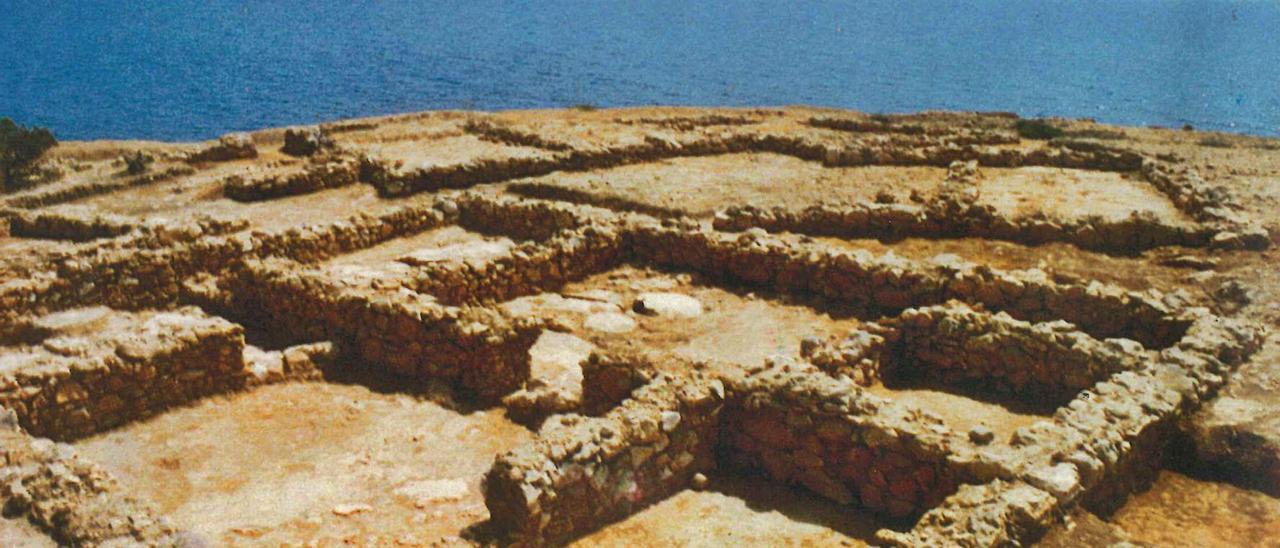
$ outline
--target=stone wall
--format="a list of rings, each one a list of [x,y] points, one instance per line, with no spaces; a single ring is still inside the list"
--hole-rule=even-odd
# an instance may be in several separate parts
[[[508,318],[490,309],[442,306],[429,297],[409,292],[348,285],[289,261],[271,259],[263,261],[249,261],[219,282],[230,293],[233,316],[257,328],[272,330],[297,342],[331,340],[367,364],[384,367],[397,374],[423,379],[443,379],[476,394],[490,402],[520,387],[529,377],[529,351],[542,327],[532,320]]]
[[[1207,247],[1217,232],[1212,227],[1166,222],[1152,216],[1134,215],[1121,220],[1088,217],[1070,220],[1059,220],[1005,217],[989,206],[935,200],[924,205],[867,203],[844,206],[815,205],[801,210],[790,210],[780,207],[767,210],[750,206],[736,206],[717,213],[714,224],[718,230],[742,231],[757,227],[773,232],[791,232],[810,235],[850,238],[874,238],[891,240],[909,237],[934,238],[978,237],[1032,245],[1056,242],[1068,243],[1083,249],[1121,255],[1133,255],[1152,248],[1175,245],[1190,247]]]
[[[416,292],[433,295],[446,304],[474,304],[505,301],[521,296],[554,290],[566,284],[615,267],[625,258],[621,235],[609,227],[588,226],[583,228],[566,232],[542,242],[528,242],[518,245],[507,255],[478,264],[468,261],[457,263],[427,263],[415,268],[412,279],[405,284]]]
[[[730,235],[687,226],[664,226],[649,221],[631,224],[625,233],[635,259],[652,265],[697,271],[713,279],[766,287],[785,293],[805,293],[886,312],[895,312],[906,308],[940,304],[951,299],[981,305],[992,311],[1005,311],[1015,318],[1035,322],[1066,320],[1097,338],[1129,337],[1153,348],[1168,346],[1181,337],[1187,322],[1171,317],[1171,309],[1157,292],[1136,293],[1101,284],[1059,284],[1039,270],[1005,272],[958,260],[912,261],[890,256],[876,257],[862,250],[850,252],[819,244],[804,244],[758,232]]]
[[[18,238],[62,240],[84,242],[102,238],[109,238],[123,235],[135,229],[139,224],[136,219],[118,215],[104,214],[85,215],[71,212],[43,210],[39,211],[15,210],[0,210],[0,216],[8,225],[8,236]]]
[[[360,161],[354,158],[329,158],[309,163],[299,168],[252,178],[234,174],[223,181],[223,192],[226,197],[242,202],[261,201],[308,193],[355,184],[358,180],[360,172]]]
[[[695,474],[714,468],[719,408],[723,404],[724,388],[719,381],[696,378],[679,380],[663,377],[639,390],[618,407],[601,417],[566,416],[552,419],[542,429],[536,441],[499,456],[484,479],[483,489],[493,525],[512,545],[537,546],[562,543],[579,534],[627,516],[641,508],[687,487]]]
[[[160,517],[153,506],[127,495],[114,478],[102,468],[80,458],[70,446],[32,437],[21,431],[14,416],[0,409],[0,504],[7,519],[26,519],[51,537],[52,541],[64,546],[172,546],[181,544],[183,536]]]
[[[23,427],[34,435],[59,439],[75,439],[154,414],[166,408],[207,395],[228,391],[243,385],[243,329],[222,319],[207,317],[194,308],[176,311],[136,315],[115,313],[126,318],[127,326],[110,328],[83,335],[49,337],[38,344],[6,348],[0,381],[0,406],[14,411]]]
[[[74,201],[78,199],[171,180],[195,174],[195,170],[188,166],[174,166],[165,169],[135,176],[117,177],[87,181],[71,180],[50,185],[15,194],[2,202],[7,206],[26,209],[30,209]]]
[[[933,126],[916,123],[868,118],[859,118],[820,116],[811,118],[806,122],[810,126],[854,133],[866,133],[944,136],[959,145],[987,145],[1016,144],[1020,142],[1019,136],[1014,132],[1006,130],[981,129],[947,126]]]
[[[223,135],[216,143],[190,154],[185,160],[189,163],[218,162],[245,159],[256,158],[258,153],[251,136],[240,133]]]
[[[948,136],[890,135],[838,144],[828,143],[808,136],[762,133],[747,126],[732,127],[720,133],[694,133],[671,135],[646,135],[643,141],[562,150],[567,144],[554,142],[536,133],[486,122],[478,122],[472,125],[488,137],[510,143],[542,144],[546,155],[482,159],[460,164],[421,166],[402,166],[375,159],[368,161],[363,170],[364,180],[376,186],[382,196],[395,196],[540,176],[555,172],[600,169],[673,158],[750,152],[783,154],[832,166],[895,165],[919,165],[946,166],[955,161],[977,160],[984,166],[1007,167],[1034,165],[1115,171],[1131,171],[1141,168],[1141,156],[1125,151],[1102,149],[1081,150],[1051,146],[1028,150],[960,144]]]
[[[970,478],[947,462],[952,444],[959,443],[939,421],[865,393],[846,380],[839,380],[807,371],[789,371],[785,368],[772,368],[746,377],[729,388],[732,394],[721,414],[721,458],[727,463],[740,468],[763,471],[771,480],[801,486],[840,504],[853,505],[894,518],[911,518],[935,506],[954,491],[959,482]]]
[[[907,309],[899,316],[881,322],[886,329],[879,332],[888,341],[879,369],[886,378],[905,378],[924,379],[946,386],[979,385],[983,389],[1014,396],[1023,402],[1064,403],[1086,388],[1118,372],[1135,369],[1148,356],[1140,344],[1126,339],[1097,340],[1064,321],[1035,323],[1017,320],[1004,313],[991,314],[974,310],[960,303],[950,302],[940,306]]]

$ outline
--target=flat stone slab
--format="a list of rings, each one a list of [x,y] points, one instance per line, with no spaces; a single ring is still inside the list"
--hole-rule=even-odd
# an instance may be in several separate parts
[[[583,322],[584,327],[591,330],[609,333],[625,333],[634,330],[638,325],[636,321],[626,314],[615,312],[604,312],[592,314],[585,318]]]
[[[689,296],[676,293],[653,293],[641,293],[633,303],[633,310],[639,313],[654,315],[671,318],[691,318],[699,316],[703,313],[703,307],[700,301]]]

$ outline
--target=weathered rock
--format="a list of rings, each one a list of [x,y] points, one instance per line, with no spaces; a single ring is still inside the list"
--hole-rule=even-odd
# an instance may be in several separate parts
[[[635,300],[632,307],[637,313],[661,316],[671,318],[693,318],[701,315],[703,311],[701,302],[689,296],[675,293],[642,293]]]
[[[310,126],[309,127],[293,128],[286,129],[283,137],[284,143],[280,151],[293,156],[309,156],[334,147],[334,141],[318,127]]]

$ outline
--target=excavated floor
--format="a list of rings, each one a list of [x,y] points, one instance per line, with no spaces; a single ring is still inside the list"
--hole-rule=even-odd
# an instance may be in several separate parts
[[[691,216],[706,217],[727,206],[748,204],[763,207],[781,206],[801,208],[816,204],[847,203],[874,200],[880,193],[906,203],[913,192],[925,195],[933,193],[946,174],[946,169],[930,167],[898,167],[876,166],[844,168],[827,168],[818,163],[778,154],[760,153],[735,153],[715,156],[680,158],[581,173],[560,173],[514,182],[516,190],[523,185],[545,185],[589,195],[594,198],[586,201],[626,208],[630,205],[675,211]],[[791,190],[783,195],[772,190],[783,184]]]
[[[1111,518],[1111,522],[1123,529],[1134,541],[1157,546],[1273,546],[1280,542],[1280,501],[1259,492],[1242,489],[1228,484],[1199,480],[1171,471],[1162,471],[1150,490],[1135,496]]]
[[[573,546],[598,546],[621,547],[642,545],[649,546],[720,546],[730,543],[758,546],[867,546],[874,542],[874,532],[880,526],[874,517],[835,504],[801,489],[781,487],[759,478],[726,476],[712,479],[705,489],[683,491],[620,522],[609,525],[576,541]]]
[[[20,370],[24,353],[75,352],[31,334],[43,330],[74,338],[126,333],[155,311],[197,304],[215,316],[236,305],[225,285],[266,258],[277,271],[319,273],[297,287],[300,295],[330,281],[342,299],[301,301],[330,324],[364,312],[375,325],[255,325],[245,336],[253,343],[331,339],[341,365],[296,383],[288,371],[228,389],[71,442],[77,453],[118,479],[122,492],[153,504],[156,516],[212,545],[466,545],[497,542],[482,480],[503,456],[552,440],[548,467],[584,445],[529,428],[508,400],[474,401],[446,381],[397,377],[352,356],[404,352],[367,333],[382,330],[397,345],[413,335],[459,337],[417,353],[502,358],[512,351],[529,369],[525,392],[543,384],[583,394],[583,362],[591,355],[642,355],[677,383],[714,371],[756,371],[762,364],[802,362],[801,347],[834,342],[894,318],[905,308],[942,304],[916,277],[940,254],[1003,271],[1038,270],[1017,279],[1110,294],[1130,289],[1119,320],[1140,322],[1144,297],[1172,311],[1206,306],[1211,314],[1268,327],[1268,344],[1205,406],[1209,415],[1181,418],[1240,430],[1279,456],[1280,437],[1266,431],[1277,395],[1273,360],[1280,317],[1274,250],[1229,249],[1277,241],[1280,154],[1244,138],[1224,149],[1200,147],[1193,133],[1131,129],[1125,139],[1060,143],[1016,138],[1011,119],[997,114],[874,117],[821,109],[778,110],[651,109],[415,114],[324,125],[338,147],[326,153],[360,165],[359,181],[290,188],[255,187],[233,201],[223,189],[232,181],[302,174],[312,163],[283,153],[280,129],[252,134],[256,157],[186,164],[184,156],[224,144],[69,143],[52,153],[68,175],[53,186],[0,199],[0,364],[0,398],[69,412],[78,395],[79,365],[33,385]],[[697,489],[689,482],[615,520],[576,526],[566,541],[576,546],[875,545],[940,524],[918,515],[942,504],[928,498],[935,476],[959,464],[885,464],[906,453],[875,449],[876,475],[920,504],[907,519],[889,519],[858,499],[839,505],[840,491],[721,466]],[[1280,503],[1271,495],[1165,470],[1112,514],[1097,518],[1074,500],[1045,519],[1060,539],[1072,513],[1103,537],[1170,546],[1274,545],[1280,537]],[[907,415],[915,439],[941,435],[944,454],[983,461],[981,476],[1003,466],[1044,496],[1073,485],[1058,467],[1024,473],[1006,454],[1050,459],[1057,447],[1036,453],[1013,442],[1068,413],[1018,399],[969,397],[947,387],[873,382],[864,391],[884,404],[858,404],[875,421]],[[866,208],[880,219],[956,199],[958,187],[964,204],[999,217],[1002,239],[975,237],[985,228],[938,237],[922,225],[883,238],[719,232],[722,212],[740,206],[799,212],[810,206]],[[711,252],[727,255],[753,249],[765,236],[805,255],[867,251],[886,268],[864,278],[795,290],[777,278],[749,283],[751,264],[721,270],[680,263],[688,257],[640,257],[657,227],[690,237],[711,233]],[[510,281],[515,297],[443,305],[428,293],[409,290],[425,271]],[[0,519],[0,546],[53,546],[51,529],[80,527],[33,518]],[[1161,237],[1189,227],[1199,232],[1131,253],[1086,251],[1085,238],[1148,230]],[[121,383],[149,377],[154,357],[124,345],[100,350]],[[197,239],[155,228],[204,217],[247,221],[247,227]],[[191,170],[134,185],[115,159],[133,149],[157,155],[152,171]],[[575,271],[591,254],[546,259],[534,251],[585,244],[621,248],[590,272]],[[674,446],[684,414],[633,408],[655,414]],[[21,238],[7,234],[11,217],[44,214]],[[1156,413],[1140,403],[1122,402],[1097,416]],[[1175,174],[1163,181],[1135,167],[1155,158]],[[425,360],[416,373],[429,378],[450,367],[478,367]],[[1204,467],[1238,472],[1231,447]],[[962,490],[995,485],[968,469]],[[1103,395],[1072,387],[1078,408]],[[268,356],[264,348],[231,346],[252,360]],[[803,364],[783,366],[829,380],[827,374]],[[578,506],[606,506],[618,501],[586,498]],[[398,210],[415,212],[391,221],[375,218]],[[1063,122],[1071,130],[1096,129],[1094,123]],[[614,443],[612,430],[584,444]],[[406,220],[435,219],[424,227],[405,229]],[[0,504],[17,495],[0,485]],[[266,252],[250,244],[274,237]],[[543,485],[526,477],[527,495]],[[950,159],[980,157],[977,167]],[[1010,535],[1038,535],[1010,525]]]
[[[774,356],[798,357],[801,340],[810,334],[825,338],[843,335],[860,324],[860,320],[849,311],[833,310],[820,311],[800,303],[788,303],[775,297],[742,290],[731,290],[709,284],[687,274],[676,274],[627,266],[566,285],[557,292],[518,298],[500,306],[515,315],[557,319],[574,336],[603,348],[624,347],[667,353],[690,361],[719,361],[742,365],[758,364]],[[644,294],[678,295],[695,308],[686,315],[683,311],[641,313],[634,310],[635,302]]]
[[[374,545],[456,543],[464,529],[488,517],[478,485],[493,456],[532,439],[531,432],[506,420],[498,409],[461,413],[411,395],[375,392],[364,386],[315,382],[263,386],[244,393],[214,398],[75,443],[77,451],[111,471],[132,492],[148,497],[179,527],[196,532],[217,545],[249,545],[306,543]]]

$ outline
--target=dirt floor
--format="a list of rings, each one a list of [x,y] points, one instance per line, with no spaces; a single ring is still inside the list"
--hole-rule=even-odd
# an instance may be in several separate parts
[[[1134,541],[1159,546],[1206,547],[1254,546],[1280,546],[1280,500],[1255,491],[1244,490],[1227,484],[1198,480],[1170,471],[1162,471],[1151,489],[1135,496],[1111,518],[1112,522],[1125,530]]]
[[[875,166],[848,168],[826,168],[818,163],[778,154],[758,153],[740,153],[716,156],[679,158],[582,173],[558,173],[537,178],[518,180],[513,185],[530,184],[549,185],[597,196],[600,202],[673,210],[695,217],[708,217],[718,209],[740,205],[798,208],[821,204],[832,205],[874,200],[880,193],[906,203],[913,192],[928,194],[935,192],[946,176],[946,169],[927,167],[897,167]],[[784,185],[790,190],[786,193],[777,193],[776,188]]]
[[[809,306],[751,292],[736,292],[702,282],[687,274],[675,274],[627,266],[567,285],[558,292],[519,298],[501,306],[512,314],[552,318],[569,327],[572,334],[601,347],[630,347],[668,353],[692,361],[719,361],[746,365],[760,363],[773,356],[798,357],[801,339],[812,334],[825,338],[845,335],[860,324],[859,319],[842,310],[816,310]],[[642,293],[687,296],[700,305],[700,311],[689,316],[636,313],[632,307]]]
[[[74,444],[81,455],[106,467],[134,492],[151,499],[179,526],[199,534],[215,545],[240,546],[318,542],[323,545],[456,544],[465,528],[488,518],[479,489],[480,476],[488,469],[492,456],[532,439],[531,432],[504,419],[498,409],[463,414],[408,395],[376,392],[364,387],[320,382],[267,386],[236,395],[211,399]]]
[[[742,477],[715,478],[701,491],[687,490],[648,508],[620,522],[609,525],[576,541],[574,547],[602,546],[613,547],[648,546],[675,546],[708,547],[736,544],[755,546],[867,546],[874,542],[874,532],[879,526],[874,518],[837,505],[799,489],[779,488],[764,480]]]

